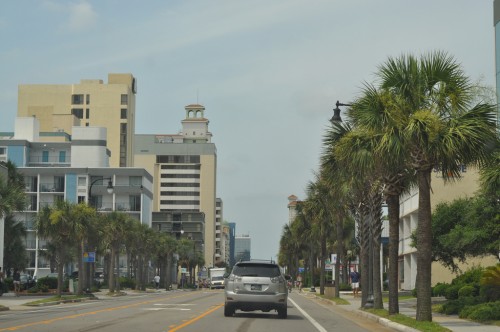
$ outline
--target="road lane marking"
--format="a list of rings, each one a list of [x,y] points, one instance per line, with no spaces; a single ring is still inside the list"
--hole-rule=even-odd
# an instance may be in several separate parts
[[[12,326],[4,328],[0,328],[0,332],[3,331],[14,331],[22,329],[39,325],[46,325],[54,323],[60,321],[68,319],[73,319],[86,316],[100,314],[98,313],[110,312],[118,310],[130,308],[145,304],[149,304],[153,302],[158,302],[157,298],[152,300],[129,304],[116,307],[112,307],[95,311],[78,314],[64,316],[45,320],[23,324],[22,325]],[[194,294],[192,293],[188,293],[176,296],[168,297],[171,298],[176,298],[188,296]]]
[[[318,331],[322,332],[326,332],[328,331],[324,328],[308,314],[301,308],[290,298],[287,299],[305,316]]]
[[[209,310],[198,316],[193,318],[194,319],[189,320],[178,326],[170,329],[168,332],[174,332],[179,330],[193,323],[210,314],[215,311],[224,306],[224,304],[222,303]]]

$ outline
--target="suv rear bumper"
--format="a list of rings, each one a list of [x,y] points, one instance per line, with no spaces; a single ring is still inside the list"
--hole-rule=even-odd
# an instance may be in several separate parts
[[[249,311],[258,310],[267,311],[275,309],[283,308],[287,306],[287,293],[270,294],[266,295],[252,294],[241,294],[232,292],[226,290],[226,298],[225,305],[235,309],[238,309],[244,311]]]

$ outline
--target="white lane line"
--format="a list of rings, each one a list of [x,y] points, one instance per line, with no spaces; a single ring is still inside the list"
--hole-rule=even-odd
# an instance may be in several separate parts
[[[163,304],[162,303],[158,303],[153,305],[162,306],[191,306],[195,304],[180,304],[170,303],[172,304],[167,303]]]
[[[322,332],[326,332],[328,331],[324,328],[308,314],[301,308],[289,297],[288,300],[305,316],[318,331]]]

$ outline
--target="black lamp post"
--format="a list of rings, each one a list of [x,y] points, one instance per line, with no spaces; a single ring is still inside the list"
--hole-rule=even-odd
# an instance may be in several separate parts
[[[89,188],[89,192],[88,196],[92,206],[96,209],[95,202],[92,197],[92,188],[94,185],[95,184],[100,181],[108,180],[107,190],[108,194],[112,194],[114,191],[114,187],[112,183],[112,179],[110,178],[97,178],[99,179],[95,179],[90,185]]]
[[[364,228],[367,229],[369,234],[369,243],[368,276],[368,291],[367,298],[364,308],[373,308],[374,304],[373,283],[373,273],[374,275],[373,266],[374,256],[373,243],[373,234],[372,223],[368,220],[362,222],[368,222],[368,227]],[[340,111],[339,106],[354,106],[351,104],[344,104],[337,101],[336,104],[336,108],[333,109],[334,114],[330,121],[333,123],[338,122],[342,122],[340,115]]]
[[[107,190],[108,194],[112,194],[114,190],[113,183],[112,185],[112,180],[109,176],[109,178],[99,178],[92,181],[89,187],[89,189],[88,198],[92,207],[97,210],[97,207],[95,203],[96,203],[92,196],[92,188],[97,182],[101,181],[108,180]],[[89,289],[92,282],[93,277],[91,273],[90,268],[87,268],[87,272],[86,275],[87,277],[86,288]],[[94,262],[90,262],[90,261],[87,263],[96,263]]]

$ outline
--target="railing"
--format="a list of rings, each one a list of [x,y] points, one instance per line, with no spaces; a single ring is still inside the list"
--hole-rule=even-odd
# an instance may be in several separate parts
[[[58,185],[55,183],[42,183],[40,186],[40,192],[56,192],[60,193],[64,192],[64,186],[62,185]]]
[[[140,204],[119,203],[116,203],[115,208],[118,211],[128,211],[139,212],[141,209]]]
[[[59,156],[51,156],[47,157],[39,156],[30,156],[28,159],[28,163],[31,164],[70,164],[71,162],[71,156],[66,155],[63,159]]]

